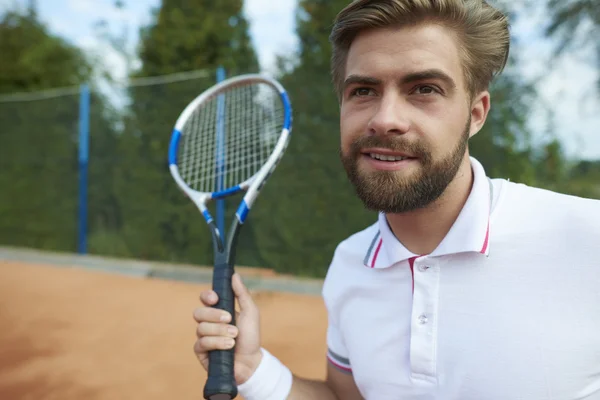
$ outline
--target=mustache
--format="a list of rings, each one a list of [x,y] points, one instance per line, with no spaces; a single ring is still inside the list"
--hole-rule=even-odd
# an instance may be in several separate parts
[[[398,152],[404,152],[420,158],[427,158],[429,154],[426,146],[419,142],[412,142],[403,137],[364,136],[362,136],[351,143],[351,153],[358,156],[364,148],[376,147]]]

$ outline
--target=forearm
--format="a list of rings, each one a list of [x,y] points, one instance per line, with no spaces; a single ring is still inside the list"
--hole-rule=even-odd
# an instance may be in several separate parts
[[[288,397],[287,400],[338,400],[332,389],[323,381],[310,380],[293,376],[292,388]]]

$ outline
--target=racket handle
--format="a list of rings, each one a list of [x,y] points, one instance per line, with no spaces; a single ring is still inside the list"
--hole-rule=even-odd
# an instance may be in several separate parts
[[[233,399],[237,396],[238,392],[234,374],[234,348],[229,350],[216,350],[209,352],[208,378],[204,390],[204,398],[208,400]],[[217,294],[220,301],[213,307],[227,311],[231,314],[231,324],[235,326],[235,298],[232,287],[232,282],[233,268],[226,263],[215,265],[213,276],[213,289]]]

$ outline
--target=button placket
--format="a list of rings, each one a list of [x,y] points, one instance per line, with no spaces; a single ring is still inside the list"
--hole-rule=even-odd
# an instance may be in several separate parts
[[[411,329],[411,336],[410,359],[413,376],[419,379],[430,380],[435,379],[436,371],[436,350],[435,346],[437,342],[437,315],[439,292],[439,269],[434,261],[423,257],[415,260],[415,265],[413,303],[413,321]]]

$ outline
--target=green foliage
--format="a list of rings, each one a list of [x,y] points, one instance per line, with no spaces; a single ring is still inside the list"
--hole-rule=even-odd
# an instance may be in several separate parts
[[[492,105],[485,124],[481,130],[470,141],[470,153],[482,163],[490,176],[499,177],[529,184],[536,184],[536,170],[533,163],[534,147],[532,140],[532,135],[527,125],[531,109],[530,105],[535,103],[537,95],[532,83],[525,83],[520,80],[514,66],[514,60],[511,59],[506,71],[493,82],[490,88],[491,100]]]
[[[550,23],[545,30],[548,35],[556,35],[560,40],[559,49],[563,49],[569,45],[578,45],[572,41],[576,38],[572,33],[582,30],[594,32],[597,34],[595,35],[586,36],[585,39],[592,42],[597,45],[597,40],[594,41],[600,28],[600,9],[596,0],[576,0],[572,1],[552,0],[548,0],[547,7],[550,13]],[[591,21],[591,25],[586,24]]]
[[[43,101],[0,103],[0,188],[0,242],[13,245],[23,245],[47,249],[74,250],[76,241],[77,163],[77,128],[78,98],[72,94]],[[81,83],[88,78],[91,70],[80,51],[59,38],[51,35],[31,9],[26,15],[12,11],[5,13],[0,22],[0,93],[37,90]]]
[[[77,99],[72,95],[53,100],[51,106],[46,102],[37,102],[0,104],[0,120],[3,126],[9,126],[10,130],[3,128],[0,132],[0,188],[0,242],[12,245],[23,245],[46,249],[75,250],[76,236],[77,168],[76,126],[77,116]]]
[[[37,90],[76,85],[86,81],[90,76],[91,68],[87,63],[83,54],[78,50],[59,37],[50,34],[47,29],[37,18],[35,12],[23,15],[12,10],[4,14],[0,20],[0,93],[6,93]]]
[[[558,56],[568,49],[575,49],[590,45],[596,51],[596,65],[600,71],[600,27],[600,7],[597,0],[575,0],[571,1],[557,0],[549,0],[547,5],[550,22],[546,29],[547,35],[558,40],[558,45],[555,50]],[[597,83],[598,90],[600,91],[600,78]]]
[[[207,70],[206,76],[154,85],[133,85],[127,88],[128,106],[116,108],[94,88],[91,101],[89,181],[89,252],[99,254],[202,264],[212,264],[212,243],[206,224],[191,201],[178,190],[168,171],[167,155],[171,129],[181,111],[196,96],[215,83],[217,66],[224,66],[229,76],[259,71],[257,57],[249,39],[247,22],[242,14],[242,0],[197,1],[163,0],[150,24],[142,29],[139,53],[141,68],[130,73],[133,79],[193,70]],[[242,231],[237,252],[238,265],[269,267],[283,273],[323,277],[338,242],[375,221],[375,213],[364,210],[354,193],[339,160],[339,107],[329,74],[331,24],[338,10],[347,4],[347,0],[300,0],[297,13],[298,52],[280,60],[280,80],[289,91],[294,111],[292,140],[284,158],[258,199]],[[26,13],[7,12],[0,21],[0,92],[28,91],[73,85],[70,93],[38,101],[0,102],[0,237],[0,243],[74,252],[77,238],[78,144],[78,85],[89,80],[92,70],[88,57],[50,33],[37,19],[34,6]],[[507,71],[492,84],[492,108],[485,126],[470,142],[470,152],[483,163],[489,175],[581,196],[600,199],[600,162],[567,162],[560,142],[548,130],[545,143],[534,142],[528,125],[530,106],[538,100],[532,82],[523,82],[518,75],[517,62],[511,59]],[[242,195],[227,200],[227,228]],[[113,37],[105,36],[120,51],[125,50],[125,37]],[[571,29],[581,23],[584,14],[558,12],[561,20],[571,15],[581,15],[579,22],[566,24]],[[550,0],[555,11],[570,7]]]
[[[142,61],[142,70],[135,76],[151,76],[200,69],[214,70],[222,65],[229,71],[243,69],[258,70],[258,60],[250,41],[247,22],[242,13],[243,0],[204,0],[191,2],[182,0],[163,0],[161,7],[155,10],[153,23],[141,30],[141,46],[139,54]]]
[[[203,91],[215,83],[217,67],[224,66],[229,75],[259,71],[258,62],[247,31],[248,25],[242,14],[242,0],[201,1],[197,2],[164,0],[161,7],[155,11],[153,23],[142,29],[139,55],[142,62],[141,69],[133,77],[153,76],[192,70],[207,70],[206,77],[167,85],[134,87],[129,90],[131,101],[123,135],[119,138],[118,153],[121,161],[114,182],[118,198],[118,208],[123,217],[120,229],[128,252],[147,259],[177,260],[202,264],[212,264],[212,245],[206,224],[192,203],[177,188],[168,170],[167,157],[170,133],[177,118],[187,104]]]
[[[570,50],[577,50],[589,46],[595,53],[596,68],[600,71],[600,26],[600,8],[597,0],[575,0],[571,1],[553,0],[548,0],[547,7],[549,22],[544,33],[558,42],[554,55],[559,56]],[[600,165],[596,162],[580,162],[563,172],[562,179],[549,179],[551,183],[547,187],[585,197],[600,198],[600,193],[598,188]],[[598,93],[600,93],[600,78],[597,83]],[[561,147],[557,142],[554,146]]]

